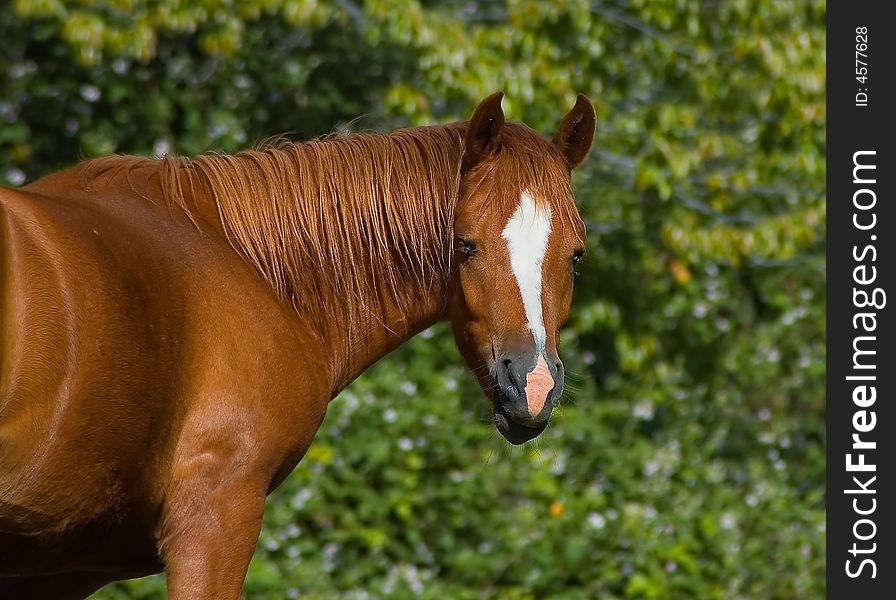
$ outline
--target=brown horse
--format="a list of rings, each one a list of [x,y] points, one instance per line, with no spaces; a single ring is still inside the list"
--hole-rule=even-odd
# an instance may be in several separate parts
[[[550,141],[519,123],[505,123],[499,92],[481,102],[469,122],[282,145],[229,155],[152,159],[122,156],[94,160],[16,190],[0,188],[0,598],[82,598],[109,581],[166,571],[170,598],[238,598],[260,528],[265,497],[301,460],[322,420],[329,400],[374,362],[433,322],[450,319],[459,349],[492,403],[497,430],[514,445],[535,438],[545,427],[563,384],[563,368],[557,354],[558,330],[570,309],[574,263],[582,257],[585,232],[570,191],[570,172],[588,153],[596,124],[592,104],[581,95]]]

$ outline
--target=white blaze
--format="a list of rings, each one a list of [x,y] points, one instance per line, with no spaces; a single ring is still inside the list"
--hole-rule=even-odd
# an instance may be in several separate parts
[[[528,325],[536,344],[539,354],[545,351],[546,335],[543,319],[541,295],[542,283],[542,265],[551,229],[551,212],[549,207],[538,207],[529,192],[525,191],[521,196],[520,204],[507,223],[501,235],[507,241],[512,271],[518,284]]]

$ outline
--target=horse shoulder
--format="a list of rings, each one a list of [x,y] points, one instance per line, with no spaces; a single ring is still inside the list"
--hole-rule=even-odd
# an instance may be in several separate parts
[[[172,451],[172,459],[161,486],[165,490],[157,532],[161,554],[170,565],[179,556],[192,554],[192,545],[208,535],[209,513],[235,530],[256,531],[260,523],[264,496],[292,470],[310,445],[324,415],[329,397],[330,383],[320,350],[313,339],[296,332],[277,303],[271,303],[269,297],[253,293],[252,285],[246,282],[240,298],[223,298],[208,302],[198,330],[192,336],[192,378],[185,389],[184,413]]]

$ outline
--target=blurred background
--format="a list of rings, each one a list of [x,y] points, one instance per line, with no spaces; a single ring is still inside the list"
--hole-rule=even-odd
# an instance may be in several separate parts
[[[598,128],[593,152],[574,177],[574,189],[590,235],[560,353],[568,367],[568,391],[552,425],[537,442],[511,449],[488,422],[489,406],[455,352],[447,326],[434,327],[377,365],[336,399],[307,457],[268,501],[264,530],[246,580],[246,598],[364,599],[601,598],[811,599],[824,597],[825,237],[825,2],[818,0],[464,0],[13,0],[0,5],[0,183],[17,186],[83,158],[115,152],[150,154],[234,151],[277,133],[299,140],[338,130],[382,130],[468,118],[478,99],[500,88],[506,115],[550,136],[580,91],[596,102]],[[106,587],[95,599],[162,598],[165,581],[157,577]]]

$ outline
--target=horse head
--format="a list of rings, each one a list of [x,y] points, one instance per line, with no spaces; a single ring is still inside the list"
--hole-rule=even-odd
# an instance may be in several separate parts
[[[568,316],[572,295],[575,265],[584,254],[585,227],[578,213],[570,187],[571,171],[585,159],[591,145],[595,128],[595,112],[589,100],[581,94],[550,141],[521,123],[506,123],[501,106],[502,95],[499,91],[483,100],[475,110],[465,134],[459,197],[454,219],[454,257],[448,311],[458,348],[492,403],[497,430],[511,443],[521,444],[541,434],[563,391],[564,368],[558,354],[559,329]]]

